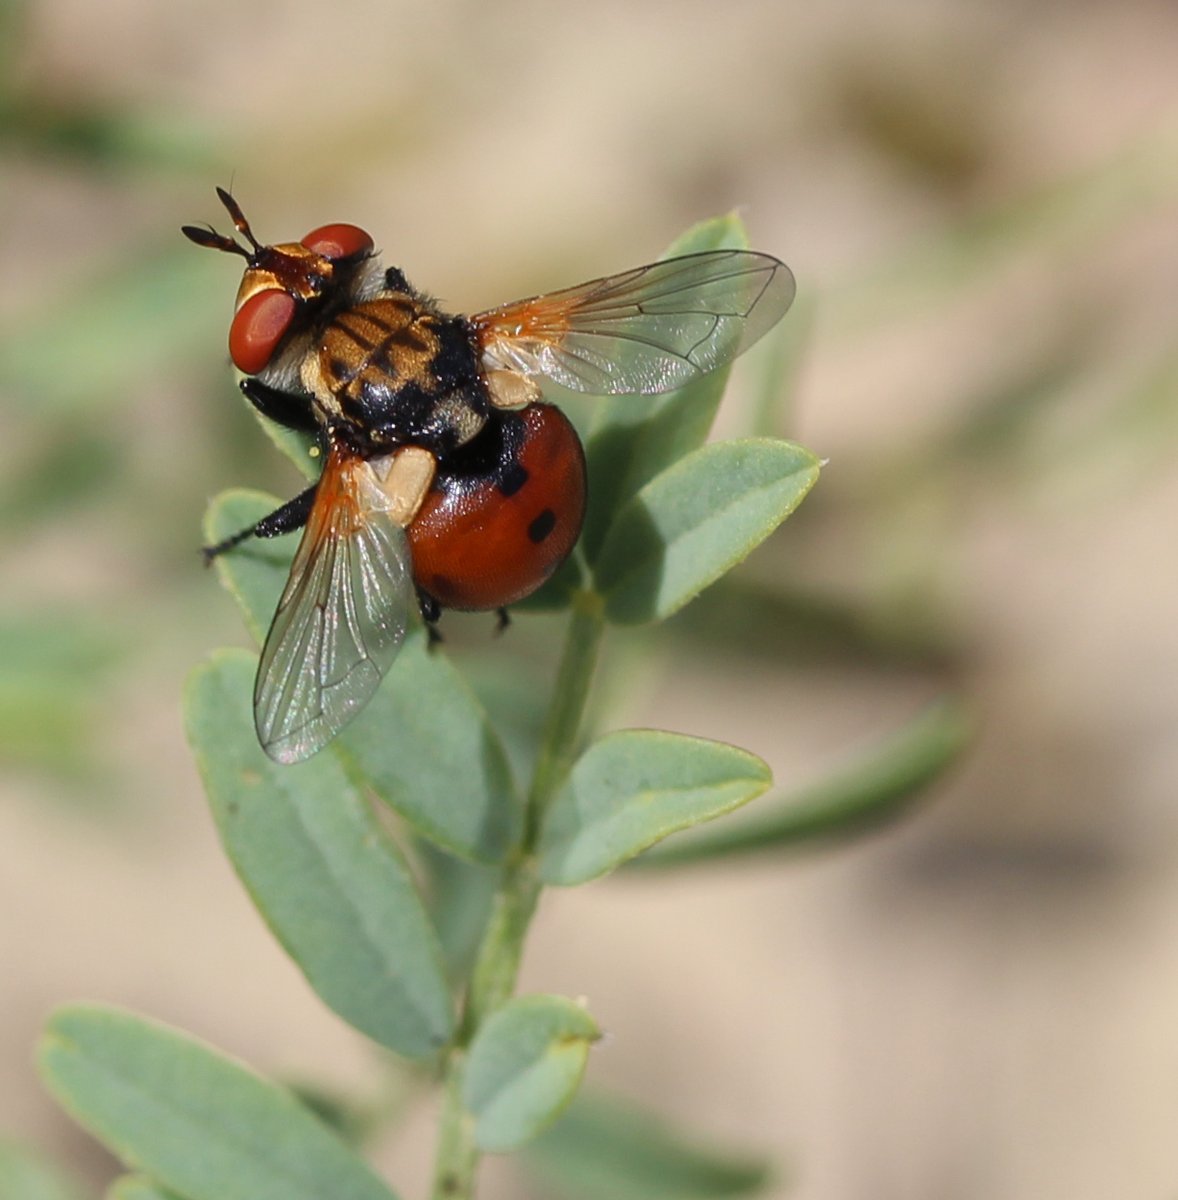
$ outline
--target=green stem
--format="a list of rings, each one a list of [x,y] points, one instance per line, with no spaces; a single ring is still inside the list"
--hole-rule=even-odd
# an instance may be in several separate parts
[[[596,666],[604,627],[603,602],[595,592],[586,591],[576,593],[558,674],[529,793],[522,849],[527,854],[533,853],[546,809],[572,766],[589,691]]]
[[[507,862],[471,975],[458,1037],[446,1061],[444,1092],[432,1200],[472,1200],[478,1159],[470,1119],[463,1106],[462,1091],[468,1047],[484,1020],[511,998],[516,985],[526,934],[536,909],[542,885],[535,867],[534,852],[545,812],[572,765],[604,629],[601,597],[587,591],[577,592],[529,793],[520,845]]]

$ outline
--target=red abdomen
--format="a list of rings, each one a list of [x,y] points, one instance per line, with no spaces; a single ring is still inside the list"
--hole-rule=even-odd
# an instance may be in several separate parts
[[[560,410],[547,404],[533,404],[514,412],[493,411],[487,427],[467,448],[441,462],[436,480],[408,531],[417,585],[446,608],[481,610],[505,607],[526,597],[542,585],[570,553],[582,528],[586,499],[585,459],[577,433]]]

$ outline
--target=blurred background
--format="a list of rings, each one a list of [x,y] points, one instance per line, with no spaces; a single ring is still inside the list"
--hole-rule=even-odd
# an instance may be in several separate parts
[[[831,460],[809,501],[739,574],[736,606],[688,612],[612,691],[611,723],[640,723],[729,740],[765,756],[786,792],[855,760],[940,694],[962,697],[976,721],[972,745],[923,806],[883,831],[840,848],[617,879],[550,897],[535,928],[523,986],[584,996],[607,1033],[590,1074],[710,1143],[774,1159],[773,1200],[1103,1197],[1178,1194],[1178,645],[1176,552],[1178,409],[1178,8],[1161,0],[1022,4],[999,0],[676,3],[268,3],[0,2],[0,539],[0,1133],[59,1161],[95,1195],[116,1168],[45,1096],[30,1061],[46,1012],[76,998],[120,1003],[186,1028],[273,1075],[367,1096],[388,1087],[373,1051],[322,1006],[267,934],[221,855],[183,737],[178,700],[185,673],[215,645],[246,643],[236,611],[195,555],[205,501],[230,484],[292,493],[301,486],[237,399],[224,344],[239,267],[182,241],[180,223],[226,223],[212,186],[231,186],[263,240],[292,240],[329,220],[360,223],[410,279],[463,312],[649,261],[691,222],[739,207],[756,247],[788,260],[800,281],[786,372],[770,352],[741,364],[720,429],[774,428]],[[405,1197],[423,1194],[435,1115],[429,1105],[370,1149]],[[458,660],[532,663],[545,645],[524,616],[502,641],[474,618],[455,622]],[[496,1161],[485,1174],[487,1200],[553,1195]]]

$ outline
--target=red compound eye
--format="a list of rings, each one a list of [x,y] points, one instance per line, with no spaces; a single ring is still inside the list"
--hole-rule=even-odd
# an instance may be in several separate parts
[[[372,250],[374,243],[370,235],[359,227],[349,224],[344,223],[325,225],[316,229],[303,238],[301,244],[308,249],[329,259],[335,260]]]
[[[265,368],[292,322],[296,309],[295,299],[285,291],[271,288],[257,293],[245,302],[234,316],[229,333],[229,347],[232,360],[239,370],[247,374],[256,374]]]

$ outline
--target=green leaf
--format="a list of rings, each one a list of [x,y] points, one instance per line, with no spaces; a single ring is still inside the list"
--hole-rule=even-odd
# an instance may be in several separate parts
[[[93,1007],[60,1009],[51,1019],[39,1050],[40,1067],[49,1087],[72,1115],[101,1139],[132,1169],[142,1171],[190,1200],[393,1200],[393,1194],[364,1164],[287,1092],[184,1034],[124,1012]]]
[[[337,758],[323,754],[295,767],[273,764],[255,742],[250,713],[255,659],[243,651],[223,651],[193,674],[186,696],[187,730],[225,849],[265,920],[323,1000],[342,1017],[380,1043],[408,1057],[425,1057],[437,1051],[450,1037],[454,1019],[440,949],[405,862],[350,784]]]
[[[54,1165],[29,1148],[7,1140],[0,1140],[0,1200],[78,1200],[82,1194],[76,1184]]]
[[[560,996],[536,995],[511,1000],[484,1023],[473,1041],[463,1083],[463,1102],[474,1118],[474,1140],[482,1150],[496,1152],[511,1150],[531,1139],[560,1113],[572,1097],[585,1068],[589,1047],[601,1035],[591,1017],[572,1001]]]
[[[515,788],[505,752],[475,695],[442,650],[429,647],[425,636],[417,631],[409,636],[388,676],[364,710],[334,743],[354,774],[421,834],[457,856],[480,862],[499,862],[516,840],[523,808]],[[271,540],[254,539],[215,560],[220,576],[242,608],[249,631],[261,642],[284,584],[295,539],[284,537]],[[255,492],[230,491],[214,499],[205,521],[205,537],[210,544],[250,525],[277,506],[277,501]]]
[[[313,435],[287,428],[262,415],[243,393],[239,393],[241,399],[273,445],[292,462],[302,475],[309,481],[316,481],[322,473],[323,460],[321,447],[317,438]]]
[[[221,554],[213,561],[219,579],[238,604],[251,637],[260,644],[264,639],[283,589],[298,539],[290,534],[270,539],[251,538],[229,552]],[[202,528],[205,545],[214,545],[247,528],[251,528],[260,520],[277,509],[283,502],[273,495],[249,489],[232,489],[216,495],[207,509]]]
[[[363,1101],[357,1096],[348,1096],[315,1082],[287,1079],[285,1083],[297,1100],[349,1147],[360,1148],[366,1141],[394,1112],[397,1101],[397,1090],[411,1078],[412,1067],[389,1060],[385,1065],[387,1092],[376,1101]],[[433,1064],[427,1064],[422,1070],[430,1071]]]
[[[115,1180],[105,1195],[105,1200],[182,1200],[177,1194],[140,1175],[127,1175]]]
[[[807,351],[812,341],[815,318],[815,305],[810,298],[799,298],[791,308],[787,318],[769,332],[759,344],[753,347],[749,354],[750,366],[754,369],[756,382],[750,432],[758,436],[780,437],[791,428],[794,403]]]
[[[751,551],[793,511],[816,480],[821,463],[806,450],[789,443],[768,439],[749,439],[707,445],[685,457],[644,486],[619,512],[596,565],[596,584],[606,600],[606,618],[618,624],[635,624],[661,619],[676,611]]]
[[[913,604],[886,604],[760,581],[738,568],[724,577],[659,629],[670,638],[692,638],[710,650],[730,654],[737,653],[763,661],[918,669],[943,675],[951,671],[956,649],[945,621]]]
[[[316,438],[308,434],[286,428],[263,416],[255,409],[252,413],[268,438],[296,467],[305,478],[311,481],[317,480],[322,472],[322,460],[320,448]]]
[[[457,985],[464,983],[467,979],[494,904],[494,896],[502,880],[501,868],[473,864],[447,854],[427,841],[421,840],[417,846],[416,859],[425,873],[427,902],[432,924],[436,930],[450,979]]]
[[[676,391],[655,397],[618,396],[602,398],[596,405],[586,449],[590,494],[582,545],[591,563],[597,555],[620,506],[658,473],[704,442],[727,384],[731,369],[729,364]],[[746,249],[748,244],[744,226],[735,214],[698,223],[666,249],[665,259],[720,249]]]
[[[767,764],[750,753],[722,743],[657,731],[627,730],[606,735],[586,749],[550,807],[539,841],[539,875],[550,884],[575,885],[606,873],[669,834],[731,810],[765,791],[773,779]]]
[[[503,746],[470,687],[442,649],[430,646],[424,633],[411,634],[384,683],[364,712],[340,739],[340,748],[361,778],[423,836],[461,858],[484,863],[499,863],[517,842],[524,812]]]
[[[487,713],[494,714],[495,728],[506,751],[516,779],[529,779],[542,742],[551,702],[552,673],[565,630],[564,620],[548,621],[538,618],[506,631],[502,642],[490,653],[464,656],[463,673]],[[517,645],[526,638],[526,647]]]
[[[873,829],[904,814],[959,756],[970,740],[972,726],[963,707],[952,701],[943,701],[931,707],[857,765],[828,780],[774,803],[767,811],[758,811],[756,816],[665,843],[630,864],[631,869],[652,868],[707,861],[750,852],[769,851],[845,838]]]
[[[561,1120],[524,1150],[524,1163],[529,1172],[536,1174],[551,1192],[572,1200],[728,1200],[760,1192],[771,1179],[771,1169],[763,1160],[706,1147],[696,1137],[679,1134],[638,1106],[611,1097],[581,1092]]]

